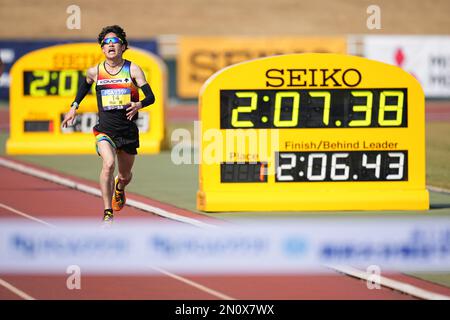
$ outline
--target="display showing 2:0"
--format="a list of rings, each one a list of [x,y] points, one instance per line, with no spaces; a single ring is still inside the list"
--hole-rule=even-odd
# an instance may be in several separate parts
[[[24,71],[24,85],[23,87],[25,96],[39,97],[50,96],[75,96],[81,79],[84,79],[85,71],[73,70],[37,70],[33,71]]]

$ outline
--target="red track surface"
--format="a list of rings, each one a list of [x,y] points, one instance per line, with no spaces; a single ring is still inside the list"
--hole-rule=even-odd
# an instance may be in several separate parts
[[[248,276],[183,276],[188,279],[207,288],[204,290],[175,278],[164,274],[153,276],[110,276],[81,275],[81,290],[69,290],[66,286],[67,275],[62,271],[60,275],[13,275],[1,274],[1,278],[36,299],[219,299],[221,294],[237,299],[249,299],[253,300],[264,299],[413,299],[413,297],[385,288],[378,290],[369,290],[364,281],[336,273],[325,275],[302,275],[264,276],[260,275]],[[100,221],[102,214],[101,202],[99,198],[46,181],[0,167],[1,182],[0,187],[0,203],[45,221],[55,217],[76,218],[96,217]],[[163,218],[127,206],[124,211],[117,214],[116,223],[133,217],[146,218],[150,224]],[[450,295],[450,289],[401,275],[395,277],[434,292]],[[21,299],[18,295],[0,285],[0,299]],[[0,207],[0,218],[12,217],[27,219]],[[208,288],[219,292],[219,296],[207,292]],[[190,212],[190,216],[200,216]],[[186,210],[180,210],[179,215]]]
[[[287,276],[190,276],[185,278],[221,294],[237,299],[412,299],[413,297],[384,288],[377,290],[368,290],[364,281],[336,273],[331,275]],[[181,281],[165,275],[155,276],[96,276],[82,275],[82,290],[69,290],[66,286],[67,275],[62,271],[61,275],[0,275],[1,278],[36,299],[218,299],[219,297]],[[0,186],[0,203],[45,221],[52,218],[96,218],[100,221],[102,213],[102,205],[99,198],[33,177],[0,167],[0,176],[3,182]],[[427,121],[450,121],[450,110],[448,102],[427,102]],[[450,295],[450,289],[397,273],[388,278],[405,282],[436,293]],[[135,199],[165,209],[178,214],[211,222],[211,219],[179,208],[137,195],[131,195]],[[180,106],[169,109],[169,118],[173,121],[190,121],[197,118],[197,108],[193,106]],[[116,224],[125,219],[144,218],[150,223],[165,219],[127,206],[121,214],[116,214]],[[0,130],[9,130],[8,110],[0,110]],[[22,299],[15,293],[0,286],[0,299]],[[0,207],[0,218],[13,217],[27,219]],[[72,180],[97,187],[89,181],[71,177]]]

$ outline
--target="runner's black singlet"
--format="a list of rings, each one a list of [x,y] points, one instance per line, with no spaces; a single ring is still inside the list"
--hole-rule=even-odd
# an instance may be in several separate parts
[[[124,145],[139,147],[138,129],[135,122],[138,117],[138,113],[133,117],[132,121],[128,120],[126,116],[126,105],[130,102],[139,102],[139,96],[138,88],[132,79],[130,70],[131,62],[125,59],[122,68],[115,74],[110,74],[105,67],[105,62],[98,64],[98,74],[96,84],[96,91],[98,108],[99,120],[98,124],[94,128],[95,131],[107,134],[116,144],[119,149]]]

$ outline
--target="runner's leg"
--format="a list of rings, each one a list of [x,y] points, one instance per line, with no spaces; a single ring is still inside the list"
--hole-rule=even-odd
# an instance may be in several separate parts
[[[105,209],[111,209],[111,200],[113,192],[114,179],[115,159],[115,150],[108,141],[101,141],[97,143],[98,147],[98,151],[102,159],[102,168],[100,176],[100,186]]]
[[[118,176],[119,180],[118,185],[117,187],[121,190],[123,190],[127,184],[131,181],[132,177],[132,168],[134,163],[135,157],[135,155],[129,154],[126,152],[122,150],[122,151],[118,152],[117,156],[118,160]]]

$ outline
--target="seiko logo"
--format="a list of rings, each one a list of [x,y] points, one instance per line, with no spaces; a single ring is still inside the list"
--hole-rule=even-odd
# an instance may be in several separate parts
[[[127,83],[131,81],[130,80],[129,78],[121,78],[117,79],[106,79],[98,80],[98,84],[100,85],[113,84]]]
[[[354,69],[270,69],[265,72],[266,78],[266,87],[280,87],[285,85],[289,87],[340,87],[344,85],[348,87],[355,87],[362,81],[362,75],[358,70]]]

